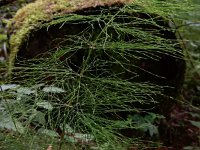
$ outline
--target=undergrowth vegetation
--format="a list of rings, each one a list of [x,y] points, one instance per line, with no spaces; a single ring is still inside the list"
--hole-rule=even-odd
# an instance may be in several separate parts
[[[176,99],[173,97],[179,89],[172,95],[174,86],[178,89],[180,85],[173,82],[180,80],[179,75],[171,81],[167,80],[168,76],[162,72],[162,63],[166,58],[170,57],[169,61],[184,64],[183,52],[181,47],[174,34],[176,33],[176,27],[171,18],[180,23],[183,18],[174,18],[186,10],[190,10],[191,6],[185,5],[185,1],[181,4],[185,6],[181,9],[178,3],[171,3],[160,1],[150,0],[149,3],[145,2],[131,5],[114,6],[110,8],[106,7],[100,7],[97,9],[88,9],[70,14],[56,16],[49,22],[44,22],[42,26],[30,35],[30,42],[33,35],[40,34],[40,30],[48,30],[52,35],[58,32],[65,34],[56,38],[51,41],[52,48],[45,51],[39,49],[35,50],[37,55],[30,55],[30,59],[17,57],[12,74],[11,84],[1,86],[0,117],[0,127],[4,133],[9,132],[12,138],[8,135],[0,141],[3,145],[0,149],[9,149],[7,142],[14,137],[24,142],[15,144],[22,146],[18,149],[27,149],[28,144],[30,149],[39,149],[48,147],[48,143],[53,145],[53,149],[81,149],[120,150],[135,147],[142,150],[145,146],[154,147],[158,147],[162,145],[159,140],[158,122],[165,117],[159,109],[160,103],[167,105]],[[22,50],[18,52],[24,57],[30,53]],[[184,70],[181,65],[181,71],[176,74],[182,74]],[[41,42],[41,49],[45,47],[43,47]],[[11,130],[16,132],[10,133]]]

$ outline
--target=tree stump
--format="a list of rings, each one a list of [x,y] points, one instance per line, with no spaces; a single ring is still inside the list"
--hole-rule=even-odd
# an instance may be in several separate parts
[[[9,42],[10,46],[9,69],[9,73],[15,75],[18,69],[26,65],[25,73],[30,73],[34,67],[39,67],[44,69],[32,74],[22,77],[19,80],[25,80],[29,76],[36,78],[40,81],[48,80],[55,84],[55,81],[61,80],[68,74],[64,74],[60,77],[53,71],[58,70],[68,70],[72,77],[63,80],[68,84],[77,85],[76,81],[83,81],[84,86],[88,87],[95,96],[95,100],[108,100],[109,96],[105,99],[104,95],[110,95],[107,92],[117,97],[113,103],[118,103],[117,107],[109,105],[108,109],[116,110],[120,108],[120,101],[124,100],[123,104],[129,109],[137,107],[139,108],[154,107],[159,108],[160,112],[165,115],[169,113],[170,109],[174,102],[172,99],[176,97],[181,88],[184,79],[185,65],[185,61],[183,57],[183,51],[178,41],[178,39],[172,26],[173,22],[165,16],[155,12],[149,12],[146,6],[130,0],[69,0],[37,0],[36,2],[28,5],[18,11],[10,26],[10,38]],[[103,90],[102,95],[98,95],[93,89],[101,90],[95,82],[101,81]],[[27,66],[32,63],[28,71]],[[92,90],[90,86],[95,86]],[[49,74],[48,69],[52,71]],[[80,94],[84,95],[84,92]]]

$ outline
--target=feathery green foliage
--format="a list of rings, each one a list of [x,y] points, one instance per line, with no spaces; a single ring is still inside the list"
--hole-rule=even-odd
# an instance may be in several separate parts
[[[160,85],[144,81],[142,74],[147,73],[162,80],[164,77],[154,71],[150,72],[143,68],[142,62],[159,62],[163,56],[168,56],[178,61],[184,58],[178,42],[175,38],[166,38],[167,33],[175,33],[175,28],[169,28],[167,24],[173,24],[170,19],[176,17],[180,13],[180,10],[190,10],[191,8],[187,1],[182,2],[176,1],[164,1],[152,0],[146,1],[140,0],[131,4],[87,10],[64,15],[56,15],[52,20],[48,20],[38,27],[33,31],[33,35],[43,29],[50,31],[55,27],[57,32],[63,32],[64,36],[53,39],[57,42],[57,46],[31,59],[20,61],[16,61],[13,71],[13,81],[20,84],[23,87],[28,87],[28,92],[22,88],[21,95],[19,88],[15,89],[14,95],[8,103],[10,108],[6,113],[10,113],[15,118],[25,127],[31,125],[37,128],[45,128],[52,131],[59,129],[63,133],[67,133],[64,137],[60,135],[62,141],[67,141],[66,138],[71,138],[77,142],[74,143],[80,143],[91,146],[94,142],[94,147],[98,147],[98,149],[113,150],[126,148],[132,145],[140,144],[140,136],[136,134],[129,138],[124,136],[121,131],[125,129],[130,129],[135,132],[139,129],[143,128],[145,124],[138,124],[132,116],[136,114],[145,115],[152,109],[149,106],[154,107],[159,101],[156,97],[162,94],[168,84]],[[89,136],[85,138],[75,138],[77,133]],[[5,91],[3,100],[9,97]],[[159,114],[152,122],[160,118]],[[67,29],[70,25],[72,28]],[[144,107],[148,106],[148,109]]]

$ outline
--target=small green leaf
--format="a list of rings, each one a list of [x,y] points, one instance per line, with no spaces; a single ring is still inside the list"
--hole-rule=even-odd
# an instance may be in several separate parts
[[[41,124],[41,125],[45,125],[46,121],[45,116],[45,114],[39,111],[36,111],[33,115],[33,120],[32,118],[31,122],[35,122]]]
[[[3,85],[0,85],[0,90],[4,91],[10,89],[15,88],[19,85],[13,84],[7,84]]]
[[[154,135],[158,135],[158,128],[154,125],[152,124],[148,126],[148,130],[151,137]]]
[[[200,114],[195,113],[191,112],[190,114],[193,118],[194,117],[200,118]]]
[[[45,128],[40,128],[38,131],[38,133],[44,134],[51,137],[59,137],[58,133],[52,130],[44,129]]]
[[[50,87],[44,87],[43,90],[44,92],[49,93],[62,93],[66,91],[62,89],[57,87],[52,86]]]
[[[93,136],[89,134],[75,133],[74,137],[82,140],[83,141],[87,142],[91,141],[95,139],[94,136]]]
[[[17,93],[25,95],[29,95],[35,93],[36,91],[29,88],[23,87],[21,87],[17,89]]]
[[[198,128],[200,128],[200,121],[190,121],[190,123],[194,126]]]
[[[19,132],[20,133],[24,133],[25,129],[22,124],[22,123],[18,121],[11,118],[7,115],[3,116],[5,115],[0,115],[0,128],[5,129],[6,129]]]
[[[48,102],[39,102],[35,104],[39,107],[40,107],[44,108],[50,111],[54,110],[53,109],[53,106]]]
[[[60,128],[64,130],[66,132],[70,133],[74,133],[74,131],[68,124],[62,125],[64,124],[60,124]]]

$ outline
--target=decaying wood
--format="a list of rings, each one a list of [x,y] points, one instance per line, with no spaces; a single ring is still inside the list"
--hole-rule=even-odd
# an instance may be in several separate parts
[[[52,0],[54,1],[46,0],[37,0],[36,2],[26,6],[19,11],[16,15],[13,20],[13,24],[11,25],[10,44],[11,53],[9,59],[9,68],[11,73],[14,66],[15,68],[15,60],[19,60],[21,57],[27,59],[31,59],[38,55],[42,54],[51,49],[58,47],[61,41],[56,39],[61,39],[65,37],[65,35],[76,35],[88,27],[87,23],[74,24],[69,22],[62,23],[53,26],[49,26],[47,31],[47,27],[42,27],[45,23],[53,21],[53,17],[58,16],[69,14],[91,15],[96,10],[100,9],[100,7],[105,8],[119,7],[123,4],[126,4],[130,2],[130,0],[87,0],[89,1],[81,0],[58,0],[60,1]],[[152,60],[142,59],[137,62],[138,69],[132,67],[132,71],[135,69],[139,71],[139,77],[135,77],[131,82],[148,82],[162,86],[169,87],[173,88],[166,88],[163,94],[169,96],[176,97],[181,88],[183,82],[185,69],[185,62],[183,59],[177,58],[167,54],[158,54],[160,61]],[[161,37],[172,41],[177,41],[177,38],[174,32],[171,31],[169,23],[162,17],[154,14],[147,14],[138,12],[135,15],[136,18],[141,19],[151,19],[155,21],[161,27],[155,26],[157,25],[148,26],[144,24],[136,28],[143,28],[144,30],[153,29],[157,30]],[[81,65],[84,55],[83,57],[82,51],[78,51],[75,56],[74,54],[73,60],[76,65],[77,66]],[[174,102],[168,99],[169,103],[165,102],[161,109],[163,109],[163,114],[170,111],[169,109],[173,104]],[[124,71],[125,73],[119,77],[126,80],[135,75],[131,73]],[[96,22],[94,25],[94,29],[98,32],[102,27]],[[113,70],[117,68],[122,70],[123,68],[119,66],[114,66],[116,67],[111,67]],[[180,45],[177,45],[176,48],[181,53],[181,49]],[[160,102],[167,100],[161,97]],[[73,66],[74,68],[75,73],[78,69]],[[129,63],[135,63],[132,59]],[[135,39],[133,37],[130,41]],[[115,32],[113,35],[117,35]],[[104,54],[102,57],[106,57]],[[176,46],[176,42],[174,43]]]

